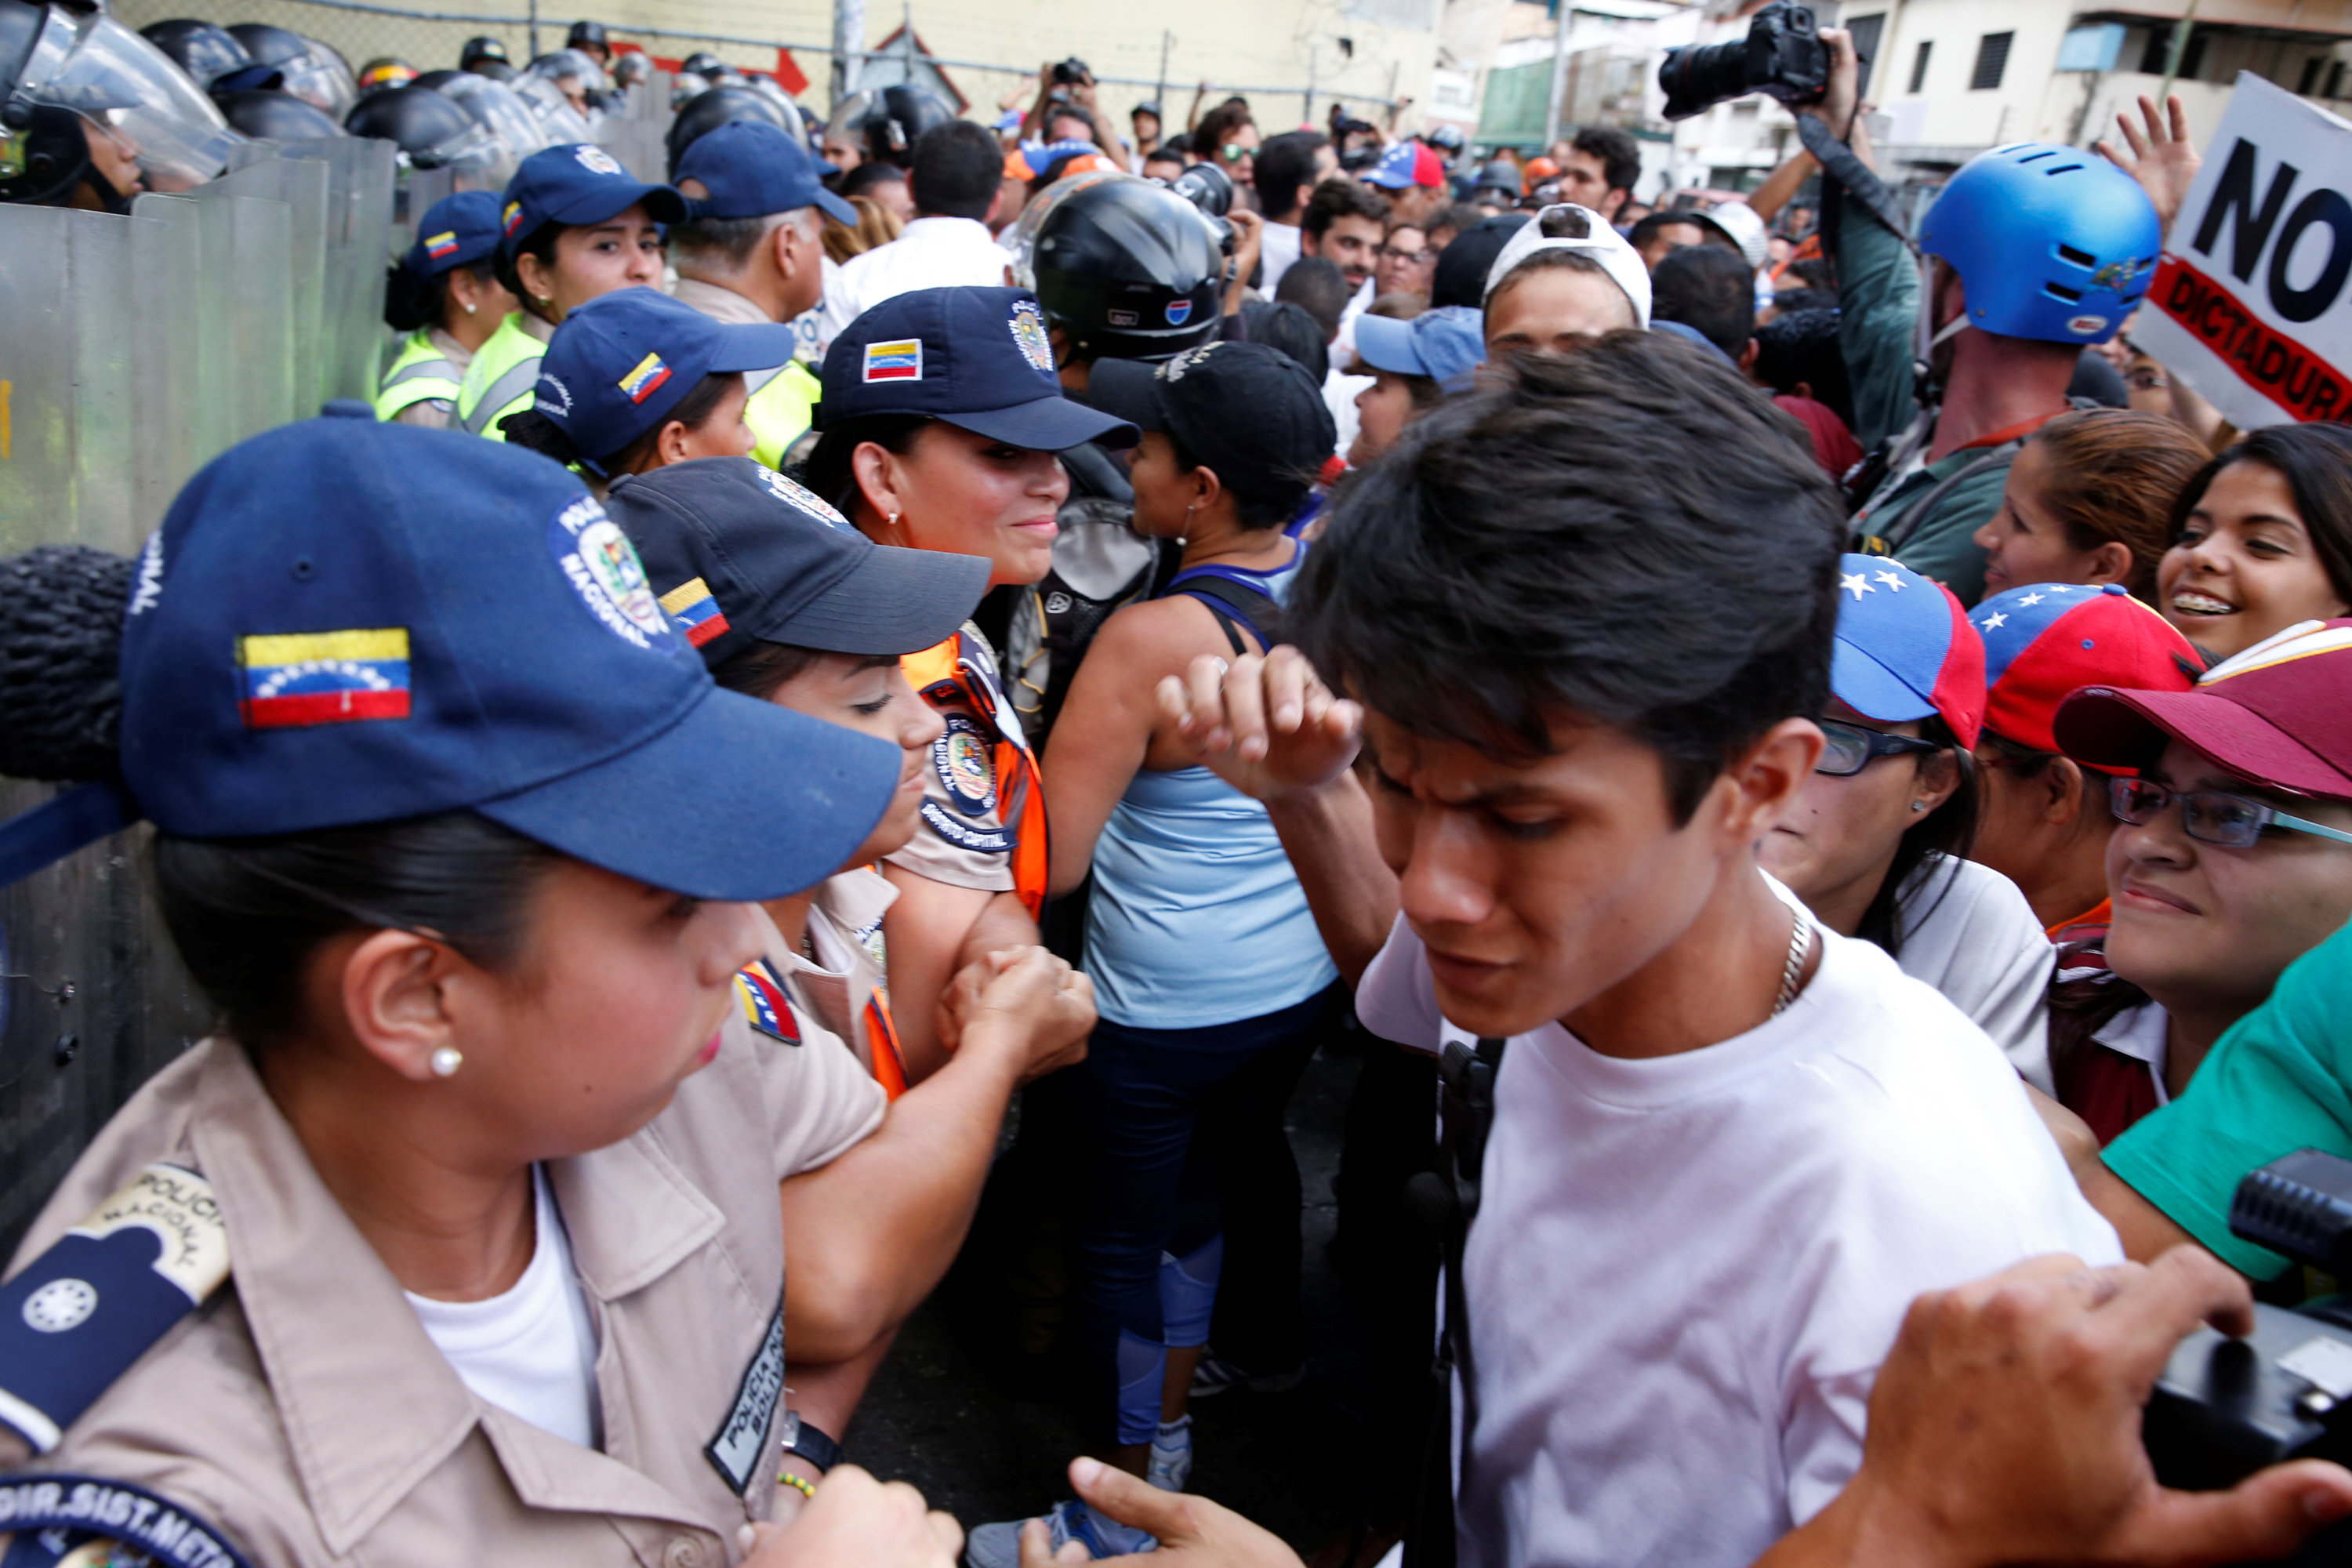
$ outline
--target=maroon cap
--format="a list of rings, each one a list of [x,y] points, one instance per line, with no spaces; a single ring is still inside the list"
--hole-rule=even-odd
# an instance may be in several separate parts
[[[2213,668],[2190,691],[2126,690],[2097,685],[2076,690],[2058,708],[2053,727],[2061,750],[2089,766],[2136,769],[2152,763],[2168,739],[2183,742],[2231,771],[2264,785],[2300,795],[2352,801],[2352,617],[2293,626]]]

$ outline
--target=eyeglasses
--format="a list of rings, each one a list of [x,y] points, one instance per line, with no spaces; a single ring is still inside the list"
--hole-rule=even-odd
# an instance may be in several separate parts
[[[1252,149],[1237,142],[1226,142],[1221,147],[1220,153],[1224,162],[1231,163],[1237,163],[1244,156],[1249,154]]]
[[[2352,845],[2352,835],[2283,813],[2259,801],[2218,791],[2176,791],[2149,780],[2120,777],[2111,781],[2111,809],[2118,820],[2144,826],[2164,813],[2176,799],[2183,805],[2183,827],[2190,837],[2218,846],[2239,848],[2254,847],[2266,827],[2284,828]]]
[[[1945,750],[1941,745],[1917,738],[1891,734],[1832,720],[1815,720],[1828,742],[1814,771],[1822,774],[1843,777],[1857,774],[1877,759],[1904,754],[1932,754]]]
[[[1434,259],[1433,252],[1427,249],[1407,251],[1383,244],[1375,254],[1387,260],[1411,266],[1423,265]]]

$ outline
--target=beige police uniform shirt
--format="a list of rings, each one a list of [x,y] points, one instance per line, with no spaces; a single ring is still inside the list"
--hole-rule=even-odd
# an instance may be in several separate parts
[[[949,724],[932,748],[931,764],[925,773],[921,824],[907,847],[885,858],[886,863],[951,886],[994,892],[1014,889],[1011,851],[1014,840],[1000,816],[1001,781],[995,779],[992,746],[996,732],[992,721],[965,702],[932,703]],[[993,654],[975,626],[968,621],[963,626],[992,679],[998,675]],[[985,775],[981,794],[974,795],[970,787],[980,774]]]
[[[659,1118],[618,1145],[546,1164],[595,1332],[603,1451],[581,1448],[475,1396],[432,1342],[393,1276],[327,1190],[241,1047],[222,1039],[201,1044],[143,1086],[79,1161],[26,1237],[12,1274],[154,1160],[196,1169],[215,1188],[231,1250],[231,1280],[155,1344],[28,1469],[89,1476],[146,1488],[219,1532],[257,1568],[333,1563],[719,1568],[737,1560],[736,1531],[772,1510],[783,1391],[782,1246],[776,1184],[799,1161],[793,1100],[808,1052],[753,1049],[730,1031],[714,1063],[688,1079]]]
[[[762,955],[782,986],[793,1017],[779,1033],[768,1027],[757,997],[739,980],[738,1004],[723,1031],[728,1041],[782,1058],[772,1070],[793,1077],[787,1142],[793,1152],[789,1175],[821,1167],[879,1129],[887,1109],[887,1095],[873,1075],[859,1012],[868,991],[854,989],[862,979],[871,987],[882,983],[878,957],[836,973],[814,963],[794,950],[762,910]],[[822,885],[815,903],[822,907],[833,884],[860,876],[881,885],[882,898],[858,889],[851,894],[852,908],[869,910],[877,932],[881,910],[896,898],[896,889],[875,871],[840,874]],[[811,909],[812,933],[829,922],[819,908]]]

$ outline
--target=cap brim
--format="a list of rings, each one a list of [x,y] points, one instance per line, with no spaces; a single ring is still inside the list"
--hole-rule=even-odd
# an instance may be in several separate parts
[[[798,350],[798,337],[793,325],[782,323],[725,323],[721,328],[719,345],[709,369],[709,374],[726,374],[767,369],[787,363]]]
[[[2152,764],[2168,739],[2181,742],[2236,773],[2291,792],[2331,798],[2352,797],[2352,779],[2252,710],[2209,691],[2163,692],[2088,686],[2067,696],[2053,717],[2053,733],[2062,752],[2093,767],[2143,768]]]
[[[605,184],[585,194],[562,207],[549,209],[543,220],[576,226],[604,222],[635,205],[643,205],[651,219],[663,225],[686,222],[689,215],[685,198],[669,185],[632,184],[625,185]]]
[[[1912,689],[1874,658],[1841,637],[1833,642],[1831,684],[1834,696],[1861,716],[1882,722],[1900,722],[1929,717],[1937,711],[1933,702]]]
[[[1359,360],[1370,369],[1428,377],[1433,375],[1414,349],[1412,322],[1364,313],[1356,317],[1355,351]]]
[[[1166,428],[1157,390],[1157,365],[1131,360],[1105,359],[1097,361],[1089,374],[1086,396],[1098,410],[1145,431]]]
[[[941,421],[992,439],[1032,450],[1062,451],[1094,440],[1113,447],[1133,446],[1140,436],[1133,423],[1056,395],[1000,409],[938,415]]]
[[[912,548],[877,547],[834,584],[786,619],[749,628],[762,640],[839,653],[866,656],[905,655],[934,647],[954,633],[969,617],[987,589],[992,567],[987,558]]]
[[[813,203],[826,216],[847,226],[856,227],[860,220],[858,212],[850,202],[828,189],[819,188],[813,195]],[[817,164],[821,176],[837,172],[831,164]]]
[[[475,807],[482,815],[577,859],[660,889],[709,900],[754,901],[787,896],[835,874],[858,848],[889,804],[902,775],[903,755],[887,742],[738,693],[713,688],[678,723],[647,742],[599,764]]]

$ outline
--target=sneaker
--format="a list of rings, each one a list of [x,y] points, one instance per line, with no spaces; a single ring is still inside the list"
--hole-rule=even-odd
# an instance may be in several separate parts
[[[1190,1398],[1205,1398],[1237,1388],[1254,1393],[1273,1394],[1289,1392],[1303,1384],[1305,1373],[1303,1366],[1261,1376],[1211,1353],[1204,1354],[1196,1368],[1190,1390]]]
[[[1076,1540],[1085,1547],[1092,1560],[1157,1551],[1158,1540],[1143,1531],[1120,1524],[1095,1511],[1083,1501],[1073,1500],[1057,1503],[1045,1518],[1049,1531],[1051,1551],[1057,1553],[1066,1543]],[[966,1568],[1020,1568],[1020,1536],[1027,1520],[991,1523],[976,1527],[968,1537],[963,1559]]]
[[[1149,1484],[1164,1491],[1180,1492],[1185,1490],[1192,1467],[1192,1426],[1189,1415],[1159,1425],[1150,1447],[1146,1476]]]

